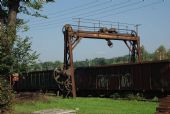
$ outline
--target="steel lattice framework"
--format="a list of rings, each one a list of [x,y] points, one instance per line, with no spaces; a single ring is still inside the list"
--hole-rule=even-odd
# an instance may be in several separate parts
[[[112,28],[108,29],[104,27],[99,27],[97,31],[94,31],[97,29],[95,28],[94,28],[95,30],[90,30],[92,31],[87,30],[83,30],[79,28],[82,26],[78,25],[78,29],[73,29],[74,26],[72,25],[67,24],[63,27],[64,41],[64,69],[63,67],[64,72],[67,72],[67,76],[69,76],[71,80],[72,96],[75,97],[76,97],[76,88],[74,76],[73,56],[73,50],[82,38],[99,39],[103,39],[107,41],[108,45],[109,46],[113,45],[112,44],[111,40],[120,40],[124,42],[128,48],[131,54],[131,57],[130,62],[134,63],[135,62],[141,62],[141,55],[140,42],[140,38],[135,30],[127,30],[131,32],[121,33],[119,33],[118,29]]]

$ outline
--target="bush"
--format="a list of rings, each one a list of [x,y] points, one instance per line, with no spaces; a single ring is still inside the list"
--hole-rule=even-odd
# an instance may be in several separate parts
[[[11,110],[12,96],[11,88],[9,83],[10,82],[6,80],[8,79],[6,79],[1,76],[0,77],[0,113],[5,113],[3,112],[10,111]]]
[[[120,98],[120,94],[119,93],[115,93],[109,97],[111,97],[111,98],[115,99]]]
[[[139,93],[135,94],[137,95],[132,94],[128,94],[127,97],[129,100],[143,100],[144,98],[142,97],[144,96]]]
[[[156,102],[158,102],[158,97],[155,96],[151,101]]]

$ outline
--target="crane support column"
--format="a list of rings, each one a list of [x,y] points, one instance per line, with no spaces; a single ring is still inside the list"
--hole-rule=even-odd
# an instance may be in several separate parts
[[[64,28],[65,30],[63,31],[64,35],[64,67],[63,69],[65,74],[71,78],[71,84],[72,88],[71,86],[72,96],[75,97],[76,97],[76,89],[75,85],[74,72],[73,59],[73,55],[72,53],[73,49],[72,45],[73,47],[72,41],[72,37],[70,33],[71,31],[72,33],[72,30],[69,25],[65,25]]]

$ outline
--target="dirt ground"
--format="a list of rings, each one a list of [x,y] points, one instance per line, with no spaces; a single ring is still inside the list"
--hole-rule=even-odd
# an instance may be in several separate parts
[[[31,113],[34,114],[76,114],[76,111],[72,110],[68,110],[58,109],[49,109],[47,110],[38,111]]]

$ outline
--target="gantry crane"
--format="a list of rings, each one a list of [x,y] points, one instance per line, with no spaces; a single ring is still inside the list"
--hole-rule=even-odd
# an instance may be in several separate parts
[[[118,32],[120,31],[115,28],[109,28],[101,27],[96,31],[88,31],[79,29],[75,30],[74,30],[72,25],[67,24],[63,27],[64,41],[64,64],[63,69],[61,74],[64,76],[68,77],[68,78],[65,84],[65,90],[68,90],[74,98],[75,96],[76,98],[76,89],[74,73],[73,58],[73,50],[80,41],[82,38],[99,39],[103,39],[107,41],[108,46],[112,46],[112,44],[111,40],[120,40],[124,42],[128,48],[131,53],[131,57],[130,62],[141,62],[141,58],[140,43],[140,38],[135,30],[128,30],[131,32],[125,33],[120,33]],[[78,29],[80,27],[79,25]]]

